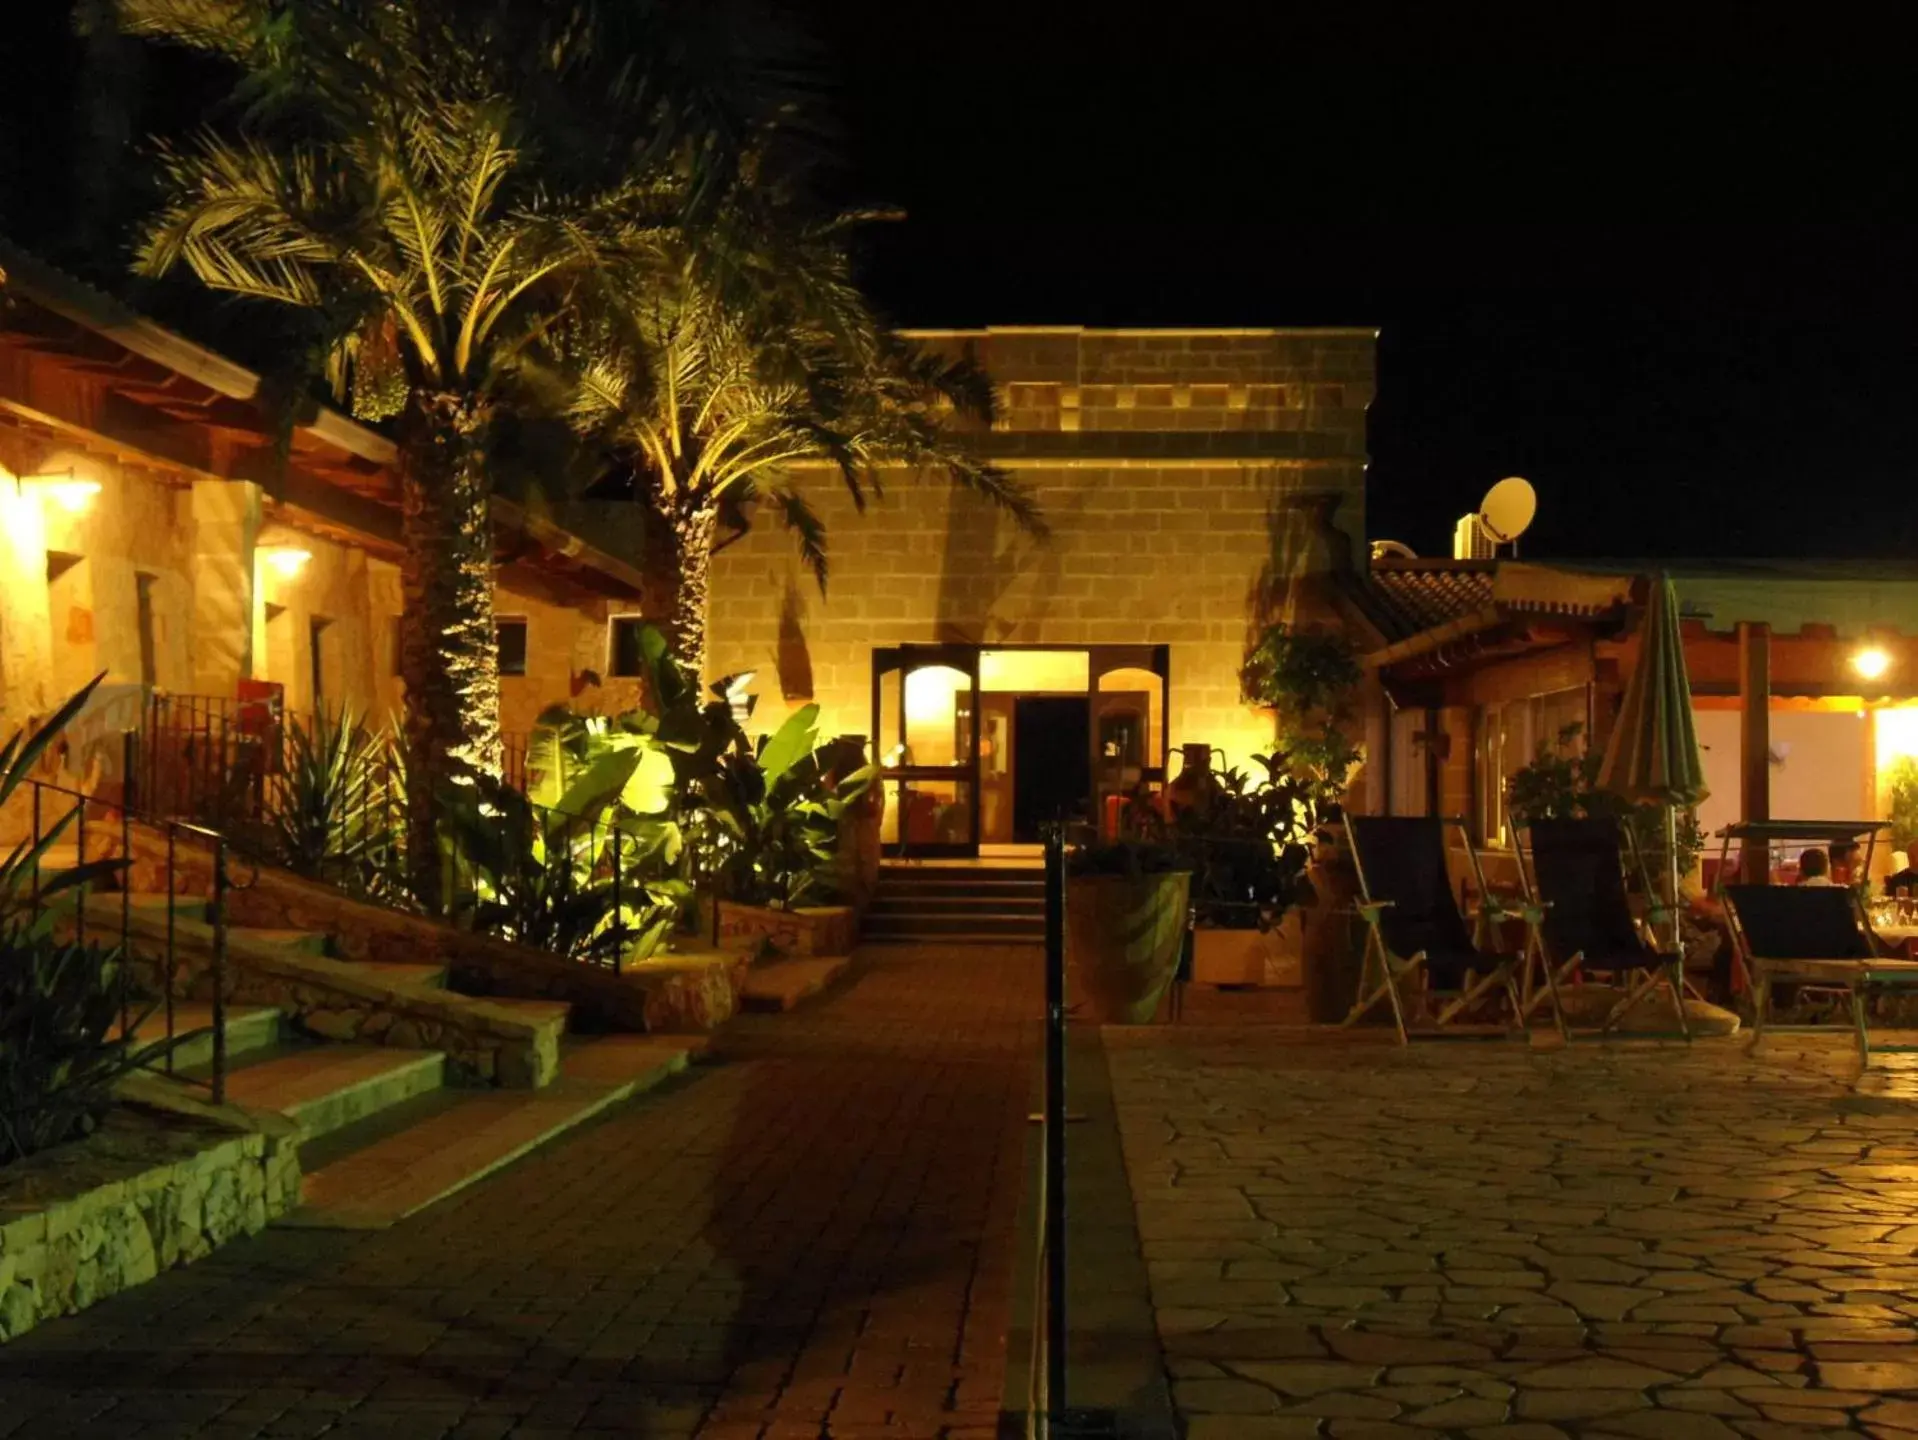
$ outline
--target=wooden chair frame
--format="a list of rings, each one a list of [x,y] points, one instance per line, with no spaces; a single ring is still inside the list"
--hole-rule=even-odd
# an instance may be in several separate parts
[[[1543,999],[1549,999],[1558,1031],[1569,1045],[1574,1035],[1564,1016],[1559,987],[1588,963],[1583,949],[1565,957],[1552,957],[1543,926],[1552,902],[1543,897],[1536,877],[1535,858],[1528,847],[1516,845],[1525,899],[1519,911],[1529,930],[1519,985],[1528,1016]],[[1681,1036],[1689,1043],[1693,1039],[1684,1007],[1685,983],[1682,948],[1675,952],[1661,948],[1655,934],[1646,937],[1649,950],[1663,958],[1662,963],[1643,967],[1643,979],[1625,986],[1625,994],[1606,1015],[1597,1033],[1602,1039],[1661,982],[1667,985]],[[1621,842],[1621,853],[1628,853],[1648,896],[1653,895],[1651,875],[1630,828],[1622,824],[1616,826]],[[1544,978],[1543,995],[1535,989],[1534,973]],[[1634,922],[1643,932],[1643,920]]]
[[[1360,888],[1356,909],[1368,930],[1356,1001],[1342,1024],[1351,1027],[1385,1000],[1390,1002],[1399,1041],[1408,1045],[1414,1032],[1408,1024],[1402,982],[1416,980],[1427,965],[1428,953],[1422,950],[1405,957],[1394,954],[1383,936],[1382,918],[1395,902],[1374,899],[1350,815],[1343,820]],[[1529,1037],[1529,1028],[1514,976],[1515,956],[1498,957],[1479,950],[1481,956],[1495,962],[1489,972],[1453,995],[1433,1019],[1432,1031],[1440,1031],[1498,986],[1503,988],[1520,1031]],[[1441,827],[1458,827],[1480,896],[1488,895],[1478,855],[1465,820],[1449,817],[1436,821]],[[1446,992],[1430,991],[1435,998]]]
[[[1770,1018],[1772,984],[1783,982],[1842,993],[1846,997],[1854,1039],[1862,1067],[1868,1067],[1873,1049],[1868,1028],[1868,1002],[1873,995],[1918,989],[1918,961],[1885,957],[1855,892],[1850,892],[1852,916],[1875,958],[1769,959],[1754,953],[1735,900],[1727,886],[1725,908],[1736,959],[1744,968],[1752,991],[1754,1016],[1751,1048],[1755,1052],[1762,1043]],[[1842,1027],[1822,1024],[1769,1027],[1793,1033],[1823,1032]],[[1882,1053],[1914,1053],[1918,1045],[1880,1045]]]

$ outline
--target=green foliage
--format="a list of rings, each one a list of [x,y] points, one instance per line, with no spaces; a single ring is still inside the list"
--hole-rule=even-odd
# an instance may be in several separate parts
[[[752,741],[735,722],[728,746],[693,781],[689,844],[695,874],[724,899],[784,909],[834,900],[835,863],[842,817],[874,781],[873,767],[849,768],[849,757],[818,741],[818,706],[806,705],[792,713],[775,733]]]
[[[1317,783],[1294,772],[1285,755],[1254,757],[1262,773],[1254,777],[1232,767],[1215,772],[1213,784],[1194,805],[1177,811],[1171,828],[1175,845],[1192,859],[1194,903],[1200,923],[1228,929],[1271,929],[1289,908],[1312,898],[1305,874],[1312,855],[1308,843],[1317,824]]]
[[[818,706],[801,707],[770,735],[752,739],[728,699],[735,682],[721,679],[704,701],[693,678],[669,653],[662,634],[647,626],[640,637],[651,709],[610,717],[580,717],[558,710],[544,717],[529,756],[534,800],[575,816],[613,815],[649,838],[649,860],[701,890],[740,902],[783,907],[822,902],[832,894],[840,821],[873,780],[874,772],[817,736]]]
[[[454,887],[461,909],[454,918],[476,930],[574,959],[607,963],[644,958],[653,953],[677,922],[689,895],[661,861],[662,841],[601,818],[585,819],[541,809],[502,783],[486,777],[472,784],[449,785],[441,803],[441,826],[463,883]]]
[[[34,918],[18,915],[0,923],[0,1164],[90,1133],[111,1103],[114,1084],[134,1070],[150,1064],[168,1048],[166,1040],[142,1047],[120,1037],[120,951],[61,939],[54,932],[54,910]]]
[[[1357,690],[1363,675],[1356,649],[1341,631],[1300,630],[1278,622],[1266,628],[1241,667],[1241,691],[1247,702],[1274,709],[1277,718],[1276,749],[1268,774],[1284,776],[1298,787],[1301,804],[1299,841],[1336,817],[1346,785],[1363,752],[1349,736],[1354,725]]]
[[[1893,847],[1909,851],[1918,844],[1918,758],[1906,755],[1896,758],[1887,769],[1889,810],[1888,819],[1891,826]]]
[[[297,873],[394,900],[402,894],[400,852],[404,830],[405,781],[398,748],[390,736],[367,729],[361,718],[343,712],[337,719],[319,716],[310,724],[288,725],[283,736],[283,772],[277,779],[270,811],[268,843],[272,859]]]
[[[125,868],[122,861],[96,861],[50,873],[41,866],[79,812],[72,809],[47,825],[38,845],[29,836],[0,858],[0,1164],[88,1132],[110,1103],[112,1086],[128,1071],[148,1062],[161,1046],[139,1050],[115,1036],[120,1014],[120,957],[117,951],[60,939],[55,932],[56,916],[85,900],[85,887]],[[51,745],[84,706],[100,680],[98,676],[33,732],[17,731],[0,747],[0,813],[27,784]]]
[[[1523,824],[1535,819],[1582,818],[1615,818],[1629,827],[1638,851],[1654,874],[1660,873],[1666,858],[1664,807],[1652,802],[1634,805],[1616,794],[1596,787],[1603,757],[1580,745],[1583,723],[1575,722],[1563,727],[1553,741],[1540,743],[1531,762],[1515,771],[1508,782],[1507,805],[1514,822]],[[1675,833],[1679,874],[1689,874],[1703,850],[1706,839],[1694,809],[1681,809],[1676,817]]]

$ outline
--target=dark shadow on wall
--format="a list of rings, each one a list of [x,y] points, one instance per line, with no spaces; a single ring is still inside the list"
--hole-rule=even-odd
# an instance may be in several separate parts
[[[1339,622],[1340,614],[1333,594],[1340,572],[1350,570],[1352,541],[1335,523],[1342,498],[1336,491],[1277,488],[1267,508],[1268,557],[1248,592],[1246,611],[1246,649],[1251,650],[1267,626]]]
[[[1031,598],[1018,607],[1026,625],[1037,626],[1049,617],[1059,588],[1061,561],[1057,547],[1029,538],[1014,521],[983,497],[954,484],[949,491],[935,620],[936,638],[942,642],[991,644],[1033,638],[1017,633],[1021,621],[999,611],[1000,602],[1022,576],[1033,575]],[[1056,529],[1069,530],[1085,503],[1082,490],[1065,511],[1059,510],[1056,490],[1047,497],[1045,520]]]
[[[789,703],[809,701],[814,697],[814,672],[804,628],[805,606],[796,581],[788,577],[783,594],[777,635],[776,668],[782,698]]]

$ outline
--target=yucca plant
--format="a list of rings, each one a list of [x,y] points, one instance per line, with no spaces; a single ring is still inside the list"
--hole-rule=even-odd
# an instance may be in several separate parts
[[[373,888],[392,875],[401,837],[397,832],[404,803],[404,776],[392,737],[369,728],[359,716],[345,710],[336,718],[319,715],[309,724],[288,724],[283,733],[283,773],[277,778],[267,820],[271,858],[299,874],[364,889]]]
[[[117,1030],[125,997],[118,950],[61,939],[56,924],[72,906],[85,904],[86,887],[124,870],[124,859],[97,860],[50,872],[43,866],[79,813],[70,807],[36,840],[30,834],[0,858],[0,1164],[87,1132],[110,1102],[113,1083],[164,1050],[164,1044],[140,1050]],[[102,677],[97,677],[36,729],[16,731],[0,748],[0,814],[29,785],[47,750],[84,707]]]
[[[153,1007],[149,1001],[128,1018],[133,1022],[123,1033],[122,956],[118,949],[62,938],[55,930],[56,911],[48,910],[35,917],[19,916],[0,925],[0,1164],[89,1133],[112,1102],[113,1088],[123,1077],[160,1059],[172,1042],[163,1040],[141,1046],[130,1037]]]

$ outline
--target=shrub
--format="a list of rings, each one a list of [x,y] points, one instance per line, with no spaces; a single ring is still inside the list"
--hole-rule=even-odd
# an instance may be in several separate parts
[[[141,1051],[115,1031],[123,1009],[121,955],[96,943],[78,944],[56,935],[56,917],[71,906],[84,904],[86,887],[123,869],[124,861],[95,861],[51,873],[37,871],[78,813],[73,809],[49,826],[37,844],[29,837],[0,858],[0,1164],[89,1132],[110,1103],[113,1083],[164,1050],[164,1042]],[[0,813],[29,782],[44,753],[82,708],[99,682],[97,677],[34,732],[18,731],[0,749]]]

